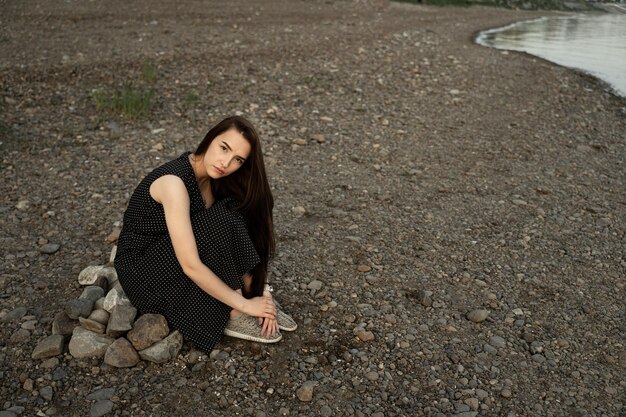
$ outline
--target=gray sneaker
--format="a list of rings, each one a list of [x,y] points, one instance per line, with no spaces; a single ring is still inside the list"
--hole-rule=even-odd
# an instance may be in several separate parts
[[[276,316],[278,324],[279,329],[285,331],[295,331],[298,326],[294,319],[289,315],[283,311],[276,299],[273,299],[275,306],[277,310]]]
[[[241,313],[237,316],[233,318],[230,318],[224,330],[224,334],[228,336],[262,343],[276,343],[282,339],[282,335],[279,331],[272,336],[265,335],[261,335],[262,326],[258,322],[258,318]]]

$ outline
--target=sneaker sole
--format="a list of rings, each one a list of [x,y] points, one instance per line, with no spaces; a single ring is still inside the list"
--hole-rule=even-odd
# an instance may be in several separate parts
[[[279,342],[282,338],[282,334],[278,336],[278,337],[274,339],[270,339],[258,337],[242,333],[237,332],[229,329],[225,329],[223,333],[228,336],[256,342],[269,344]]]

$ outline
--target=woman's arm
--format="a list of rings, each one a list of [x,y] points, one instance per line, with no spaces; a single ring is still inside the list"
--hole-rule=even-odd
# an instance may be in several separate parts
[[[205,265],[201,262],[192,228],[190,216],[190,199],[183,181],[178,176],[166,175],[154,181],[150,188],[150,194],[154,200],[163,205],[167,227],[172,242],[176,257],[186,275],[196,283],[200,288],[213,297],[234,309],[252,316],[275,318],[275,308],[272,302],[264,297],[256,297],[252,299],[247,299],[227,285]]]

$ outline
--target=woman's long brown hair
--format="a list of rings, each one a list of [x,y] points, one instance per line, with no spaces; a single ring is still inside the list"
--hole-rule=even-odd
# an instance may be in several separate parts
[[[193,156],[200,156],[204,154],[213,140],[222,133],[234,128],[248,141],[251,147],[250,155],[239,169],[228,176],[211,181],[211,190],[216,200],[228,197],[234,197],[239,203],[236,209],[244,216],[253,243],[261,260],[252,270],[252,284],[249,292],[243,290],[245,297],[261,296],[266,280],[269,259],[273,256],[275,248],[275,239],[273,223],[273,210],[274,202],[265,169],[260,140],[258,135],[251,122],[241,116],[233,116],[223,120],[212,128],[206,135],[195,151]]]

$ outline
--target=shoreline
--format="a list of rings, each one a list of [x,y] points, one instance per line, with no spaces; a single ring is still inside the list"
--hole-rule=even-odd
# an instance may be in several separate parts
[[[449,8],[370,2],[219,1],[211,8],[182,0],[180,14],[167,1],[115,1],[105,4],[32,2],[6,4],[6,26],[0,29],[0,117],[2,258],[6,269],[0,276],[1,397],[3,410],[18,415],[99,415],[100,406],[113,409],[105,415],[171,415],[324,416],[555,415],[620,415],[626,357],[623,345],[623,245],[626,191],[624,100],[605,92],[595,78],[527,54],[507,54],[474,43],[475,34],[490,27],[554,13],[483,8]],[[135,367],[116,369],[96,360],[75,360],[66,352],[44,362],[30,358],[35,345],[51,332],[51,321],[67,301],[81,294],[76,278],[84,267],[106,263],[113,244],[107,239],[118,226],[132,190],[150,169],[193,148],[211,124],[237,111],[253,121],[262,135],[266,166],[276,203],[274,211],[278,252],[269,269],[277,300],[300,326],[276,345],[261,345],[225,338],[209,356],[186,342],[177,358],[161,366],[140,361]],[[148,117],[135,119],[97,110],[92,91],[113,92],[125,85],[155,91]]]

